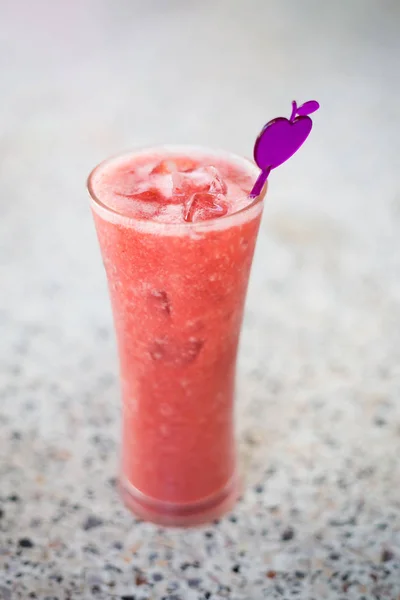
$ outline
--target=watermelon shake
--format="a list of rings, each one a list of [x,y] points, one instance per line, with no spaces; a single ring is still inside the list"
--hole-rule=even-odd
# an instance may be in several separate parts
[[[122,441],[120,487],[125,503],[138,517],[165,525],[193,525],[218,517],[232,507],[238,495],[238,480],[234,431],[234,391],[237,353],[248,281],[263,205],[263,194],[253,198],[248,196],[260,171],[254,163],[229,153],[194,147],[171,147],[167,146],[139,151],[108,160],[96,167],[89,178],[92,211],[108,280],[119,353],[122,396]]]

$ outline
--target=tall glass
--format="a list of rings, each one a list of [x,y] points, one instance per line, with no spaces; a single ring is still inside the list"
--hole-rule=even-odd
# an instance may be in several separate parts
[[[205,221],[170,224],[132,218],[105,205],[96,195],[93,183],[98,169],[105,169],[117,158],[106,161],[94,169],[88,180],[92,211],[108,280],[119,352],[122,395],[122,442],[120,488],[125,504],[139,517],[164,525],[181,526],[197,524],[219,517],[233,506],[238,494],[238,479],[234,430],[234,395],[237,352],[249,275],[263,206],[261,195],[237,213]],[[259,171],[252,162],[232,154],[191,147],[176,147],[176,151],[191,156],[202,151],[241,167],[256,180]],[[134,166],[135,153],[129,157]]]

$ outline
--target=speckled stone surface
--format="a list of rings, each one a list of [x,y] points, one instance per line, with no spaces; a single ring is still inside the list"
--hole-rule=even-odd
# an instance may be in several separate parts
[[[397,0],[325,3],[314,1],[136,1],[26,2],[0,4],[0,354],[0,599],[42,599],[200,600],[205,599],[257,600],[263,598],[398,600],[400,595],[400,243],[398,26],[400,13]],[[217,523],[190,531],[168,530],[137,522],[121,505],[115,488],[119,431],[117,363],[105,281],[84,188],[85,175],[102,157],[133,146],[164,142],[209,144],[248,154],[261,125],[270,118],[289,111],[292,98],[303,101],[315,96],[321,103],[312,137],[296,158],[273,174],[252,275],[241,350],[238,397],[238,433],[246,489],[234,512]]]

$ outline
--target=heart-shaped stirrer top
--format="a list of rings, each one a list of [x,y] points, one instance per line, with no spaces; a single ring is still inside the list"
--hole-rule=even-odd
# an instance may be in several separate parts
[[[289,159],[301,146],[307,138],[312,128],[312,120],[308,115],[319,109],[319,104],[316,100],[311,100],[298,107],[295,101],[292,102],[292,113],[289,120],[281,116],[270,121],[264,126],[255,143],[254,150],[254,157],[255,161],[260,168],[261,172],[249,196],[255,198],[260,194],[271,170],[277,167]]]

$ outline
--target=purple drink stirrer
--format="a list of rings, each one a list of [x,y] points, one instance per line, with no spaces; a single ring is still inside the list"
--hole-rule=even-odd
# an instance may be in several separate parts
[[[292,101],[292,111],[290,119],[279,117],[271,120],[264,126],[255,143],[254,150],[254,158],[261,171],[250,194],[251,199],[257,197],[261,192],[263,188],[271,170],[279,166],[286,161],[300,148],[307,138],[311,131],[312,127],[312,120],[308,115],[319,109],[319,104],[316,100],[311,100],[298,107],[296,101]]]

